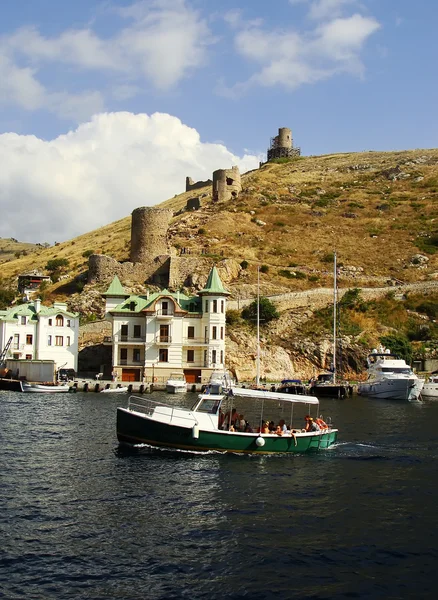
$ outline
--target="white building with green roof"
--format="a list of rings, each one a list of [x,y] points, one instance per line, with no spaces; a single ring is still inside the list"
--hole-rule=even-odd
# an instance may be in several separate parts
[[[216,268],[212,267],[205,286],[196,296],[188,296],[180,292],[163,291],[140,296],[127,294],[116,275],[104,296],[106,300],[106,318],[112,322],[112,330],[113,370],[121,381],[140,381],[165,383],[171,373],[179,372],[184,373],[187,383],[199,383],[207,381],[213,371],[225,368],[225,327],[226,301],[229,293],[223,286]]]
[[[41,300],[37,299],[31,302],[14,306],[5,310],[0,310],[0,351],[5,348],[10,338],[12,338],[6,358],[11,358],[23,360],[53,360],[57,369],[61,367],[70,368],[77,370],[78,350],[79,313],[68,312],[66,303],[58,302],[48,307],[41,304]]]

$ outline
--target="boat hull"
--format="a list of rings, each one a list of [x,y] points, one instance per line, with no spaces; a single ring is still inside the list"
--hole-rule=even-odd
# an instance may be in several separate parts
[[[34,385],[29,385],[23,384],[22,389],[23,392],[28,393],[64,393],[69,392],[71,386],[67,385],[58,385],[60,386],[55,385],[51,386],[47,385],[40,385],[36,384]]]
[[[256,440],[260,438],[259,434],[239,433],[224,431],[210,431],[200,430],[194,434],[192,427],[184,427],[161,422],[152,419],[145,415],[122,408],[117,408],[117,435],[119,442],[131,444],[143,444],[174,449],[203,452],[212,451],[236,453],[266,454],[281,453],[300,453],[325,449],[335,443],[337,438],[337,429],[331,429],[326,432],[315,432],[297,435],[296,440],[291,436],[264,435],[262,438],[265,442],[263,446],[258,446]]]
[[[182,386],[179,386],[170,384],[166,384],[166,392],[170,394],[174,394],[185,393],[187,392],[187,387],[186,385]]]
[[[342,398],[346,398],[352,396],[352,386],[348,385],[340,384],[325,384],[319,385],[317,384],[311,387],[311,394],[318,397]]]
[[[387,379],[380,382],[368,382],[358,385],[358,393],[372,398],[398,400],[417,400],[419,397],[423,387],[423,381],[418,379]]]

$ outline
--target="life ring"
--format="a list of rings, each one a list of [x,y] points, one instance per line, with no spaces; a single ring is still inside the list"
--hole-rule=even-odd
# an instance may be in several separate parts
[[[320,429],[328,429],[328,425],[320,418],[316,418],[315,421],[318,425],[319,425]]]
[[[153,382],[156,383],[158,379],[156,378],[158,377],[153,377]]]

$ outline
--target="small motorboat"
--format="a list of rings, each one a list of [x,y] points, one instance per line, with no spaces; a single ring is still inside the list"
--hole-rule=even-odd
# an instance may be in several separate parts
[[[60,384],[45,384],[33,383],[21,382],[22,391],[26,393],[60,393],[69,392],[71,386],[66,383]]]
[[[107,387],[101,390],[100,393],[127,393],[129,390],[127,386],[123,386],[119,385],[115,387]]]
[[[183,373],[172,373],[166,383],[166,392],[170,394],[185,393],[187,392],[187,384]]]
[[[421,395],[429,399],[438,399],[438,375],[432,374],[426,382],[425,382],[421,391]]]

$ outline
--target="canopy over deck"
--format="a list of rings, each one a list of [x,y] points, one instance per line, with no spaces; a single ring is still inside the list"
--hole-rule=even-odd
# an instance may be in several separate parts
[[[261,390],[255,390],[248,388],[243,388],[231,387],[229,394],[230,395],[238,397],[245,397],[257,399],[276,400],[285,402],[318,405],[320,401],[315,396],[306,396],[295,394],[290,394]]]

